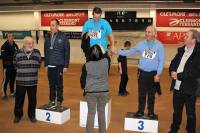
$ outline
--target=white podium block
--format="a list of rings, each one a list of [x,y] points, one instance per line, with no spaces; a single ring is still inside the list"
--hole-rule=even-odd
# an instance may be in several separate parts
[[[65,107],[64,106],[62,111],[57,111],[56,107],[55,109],[46,109],[47,105],[42,105],[44,106],[41,106],[37,108],[36,109],[36,118],[38,121],[42,121],[56,124],[62,124],[67,121],[70,120],[70,108]]]
[[[155,119],[148,119],[150,118],[146,116],[142,117],[134,117],[134,114],[136,113],[128,112],[127,113],[125,117],[124,130],[135,131],[141,132],[154,133],[158,133],[158,119],[157,115]]]
[[[86,127],[87,117],[88,110],[87,103],[85,100],[81,100],[83,101],[80,101],[80,126],[82,127]],[[110,98],[105,107],[105,112],[106,126],[106,130],[108,127],[110,122],[111,116],[111,100]],[[97,111],[96,111],[94,123],[94,128],[98,128],[98,118]]]

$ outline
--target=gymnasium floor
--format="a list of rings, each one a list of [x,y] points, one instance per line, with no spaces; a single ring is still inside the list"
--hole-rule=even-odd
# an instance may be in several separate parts
[[[68,72],[64,74],[64,100],[63,105],[70,107],[71,111],[71,116],[70,120],[62,125],[58,125],[41,122],[33,123],[30,122],[27,115],[27,96],[24,106],[24,115],[20,123],[16,124],[13,123],[14,116],[13,114],[14,102],[14,98],[10,98],[6,101],[0,100],[0,132],[3,133],[84,133],[86,129],[79,126],[79,103],[82,98],[83,100],[82,91],[80,88],[79,80],[81,69],[81,65],[72,64],[68,70]],[[136,69],[133,65],[129,67],[129,80],[128,84],[127,89],[130,93],[127,97],[118,97],[119,74],[117,72],[117,67],[114,65],[112,65],[109,77],[110,92],[110,96],[112,100],[111,122],[107,131],[107,133],[131,133],[133,132],[123,130],[124,122],[124,117],[127,112],[133,112],[137,110],[137,90]],[[156,101],[155,108],[156,112],[159,116],[159,133],[167,133],[168,129],[169,129],[172,117],[172,94],[169,90],[170,82],[168,75],[168,71],[169,70],[165,69],[161,82],[163,95],[159,97],[156,95]],[[37,105],[40,106],[47,103],[49,94],[47,75],[45,68],[42,66],[39,73],[39,82],[37,96]],[[200,99],[198,99],[196,107],[197,121],[197,133],[200,133]],[[186,124],[185,109],[183,113],[183,118],[181,128],[179,133],[185,133],[185,126]],[[1,74],[0,81],[2,81],[2,66],[0,69]],[[98,133],[96,129],[94,133]]]

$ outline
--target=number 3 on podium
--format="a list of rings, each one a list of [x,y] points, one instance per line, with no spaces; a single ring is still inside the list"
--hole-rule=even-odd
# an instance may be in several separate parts
[[[139,124],[138,128],[139,130],[143,130],[144,128],[144,121],[139,121],[138,124]]]
[[[47,116],[46,121],[50,121],[50,116],[52,115],[48,112],[47,111],[46,116]]]

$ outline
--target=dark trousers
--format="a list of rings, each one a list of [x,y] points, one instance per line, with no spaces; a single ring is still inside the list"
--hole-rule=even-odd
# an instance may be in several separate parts
[[[62,102],[63,100],[63,67],[59,66],[55,66],[57,67],[48,67],[48,76],[50,91],[50,95],[49,97],[50,101],[55,101],[56,97],[57,94],[57,100],[58,102]]]
[[[16,75],[16,70],[13,68],[4,68],[4,71],[2,85],[2,90],[3,96],[6,96],[7,94],[7,85],[9,82],[10,89],[10,93],[14,93],[14,86]]]
[[[141,70],[138,70],[138,88],[139,86],[138,91],[139,95],[138,100],[139,102],[138,107],[138,111],[143,112],[144,112],[146,103],[146,97],[148,98],[148,102],[147,100],[148,106],[148,113],[154,113],[155,94],[154,79],[155,74],[156,76],[156,72],[154,71],[150,72],[146,72]]]
[[[126,88],[128,80],[128,75],[126,74],[121,74],[121,79],[119,87],[119,93],[123,93],[126,92]]]
[[[28,97],[28,114],[29,118],[35,118],[36,101],[37,86],[18,86],[17,84],[16,89],[15,104],[14,112],[15,116],[16,117],[21,118],[23,115],[23,108],[25,96],[25,95],[27,91]]]
[[[171,130],[175,133],[177,132],[180,126],[182,119],[182,115],[184,104],[186,108],[187,121],[187,124],[186,129],[188,133],[195,133],[196,131],[196,114],[195,110],[196,96],[194,95],[189,95],[181,93],[180,91],[174,90],[173,97],[173,107],[174,111],[173,116],[173,121],[171,125]]]

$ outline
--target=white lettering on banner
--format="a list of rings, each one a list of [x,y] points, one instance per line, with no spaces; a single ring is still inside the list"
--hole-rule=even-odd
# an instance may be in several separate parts
[[[178,19],[174,18],[169,20],[171,20],[171,22],[169,22],[169,26],[200,26],[200,19]]]
[[[80,22],[80,19],[78,18],[76,19],[59,19],[60,25],[77,25],[75,24]]]
[[[64,17],[64,13],[44,13],[44,17]]]
[[[85,15],[85,13],[66,13],[65,16],[68,17],[84,17]]]
[[[160,12],[160,16],[185,16],[187,14],[184,12]]]

